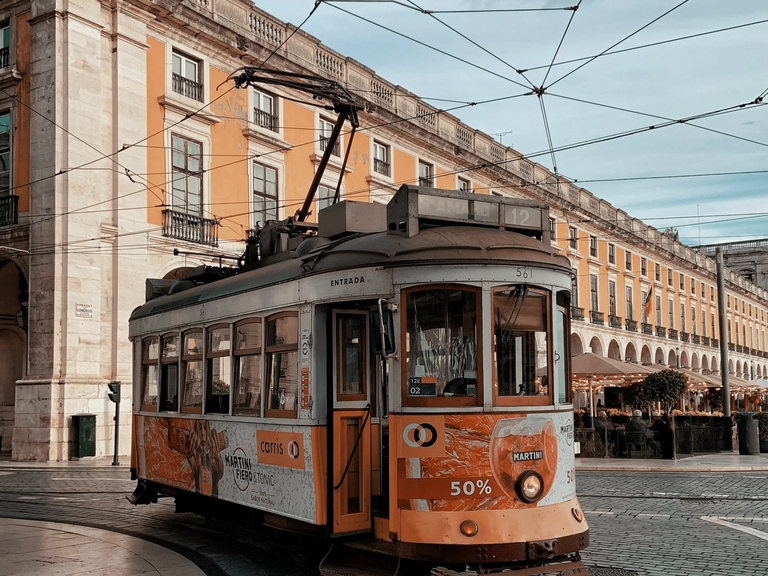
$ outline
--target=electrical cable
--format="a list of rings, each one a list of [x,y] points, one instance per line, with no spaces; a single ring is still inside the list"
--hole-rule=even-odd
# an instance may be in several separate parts
[[[540,89],[543,93],[546,82],[547,79],[561,47],[564,41],[573,20],[580,5],[582,0],[579,0],[572,13],[558,45],[543,79],[540,84]]]
[[[608,182],[635,181],[665,179],[687,178],[706,177],[711,177],[756,174],[768,174],[768,170],[755,170],[753,171],[742,171],[728,172],[710,173],[692,174],[670,175],[635,177],[616,178],[596,179],[574,179],[572,183],[587,183]]]
[[[587,65],[593,61],[638,33],[652,25],[688,2],[690,0],[683,0],[681,2],[672,8],[650,22],[612,45],[604,51],[588,60],[562,76],[546,87],[548,89]],[[544,89],[543,84],[541,89]]]
[[[415,10],[428,15],[437,14],[462,14],[485,13],[500,13],[523,12],[534,12],[555,11],[572,10],[572,7],[529,8],[515,9],[476,9],[454,10],[427,10],[405,4],[396,0],[322,0],[326,3],[392,3],[408,9]]]

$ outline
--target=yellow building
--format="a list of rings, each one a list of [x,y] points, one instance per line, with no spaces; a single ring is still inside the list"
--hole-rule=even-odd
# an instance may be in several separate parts
[[[547,170],[375,74],[373,69],[326,48],[319,40],[276,19],[244,0],[196,0],[191,2],[126,0],[110,4],[84,0],[62,6],[51,0],[0,2],[0,393],[0,434],[16,460],[64,460],[73,456],[72,414],[96,414],[96,456],[108,455],[112,448],[112,406],[106,396],[109,381],[131,382],[131,349],[127,337],[127,317],[145,298],[145,277],[170,277],[181,267],[202,264],[218,265],[220,256],[239,257],[247,233],[268,219],[284,218],[296,212],[314,175],[336,115],[301,92],[284,88],[236,89],[228,76],[243,65],[313,74],[339,82],[363,104],[340,191],[342,199],[386,202],[402,182],[543,200],[551,204],[553,241],[570,255],[576,273],[572,351],[589,351],[617,358],[717,372],[720,368],[717,341],[726,336],[731,348],[730,371],[746,378],[768,377],[766,291],[729,272],[726,281],[730,335],[717,333],[714,262],[569,182],[552,178]],[[333,199],[350,133],[345,132],[323,179],[310,218]],[[130,419],[121,418],[121,446],[127,450]],[[122,409],[129,412],[130,398],[123,398]]]

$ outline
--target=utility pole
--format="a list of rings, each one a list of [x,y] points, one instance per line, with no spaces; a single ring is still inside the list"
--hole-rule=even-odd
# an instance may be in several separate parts
[[[720,340],[720,354],[721,376],[723,400],[723,413],[725,417],[731,417],[731,409],[729,385],[728,356],[728,347],[726,322],[725,303],[724,269],[722,249],[719,245],[716,249],[716,266],[718,293],[717,297],[718,305],[718,316]]]
[[[114,440],[114,455],[112,465],[115,466],[119,465],[118,455],[119,437],[119,424],[120,402],[120,395],[121,381],[113,381],[108,384],[109,390],[108,394],[109,400],[115,403],[115,415],[114,419],[115,423]]]

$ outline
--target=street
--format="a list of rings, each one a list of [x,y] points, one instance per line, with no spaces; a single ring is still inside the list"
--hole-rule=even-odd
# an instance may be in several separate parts
[[[765,494],[768,472],[701,473],[696,472],[581,471],[578,475],[578,493],[591,528],[591,544],[582,557],[588,566],[600,568],[595,574],[635,574],[648,576],[761,575],[768,573],[768,498]],[[99,528],[139,537],[172,549],[190,559],[207,574],[228,575],[302,576],[314,573],[284,557],[235,541],[208,528],[203,519],[191,514],[175,514],[172,499],[161,499],[157,505],[133,507],[123,497],[135,488],[125,468],[18,468],[0,469],[0,516],[22,519],[63,522]],[[13,552],[9,546],[0,544],[0,575],[15,576],[2,556]]]

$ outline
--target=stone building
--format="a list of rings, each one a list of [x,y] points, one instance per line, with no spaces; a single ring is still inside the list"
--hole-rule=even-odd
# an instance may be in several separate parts
[[[697,246],[707,256],[714,258],[718,247],[722,250],[725,265],[731,268],[736,272],[750,281],[768,291],[768,237],[766,239]]]
[[[3,450],[12,449],[14,460],[66,460],[72,456],[72,415],[87,413],[96,415],[96,456],[112,454],[114,405],[107,400],[107,383],[132,379],[127,320],[133,308],[145,301],[145,277],[172,277],[180,267],[219,263],[219,256],[240,256],[247,232],[266,219],[287,217],[296,211],[314,174],[335,116],[299,92],[265,86],[264,90],[236,90],[227,76],[240,66],[267,63],[267,68],[319,75],[340,82],[365,105],[345,173],[342,198],[385,203],[402,182],[539,199],[551,204],[553,239],[574,263],[573,352],[587,350],[625,360],[689,365],[693,370],[719,371],[714,262],[570,182],[556,179],[543,167],[380,77],[364,65],[329,49],[317,39],[278,20],[246,0],[131,0],[97,1],[6,0],[0,2],[0,429]],[[731,272],[726,281],[732,372],[748,377],[768,375],[766,290]],[[314,212],[329,203],[342,168],[341,153],[350,138],[346,133],[321,185]],[[125,387],[119,444],[126,452],[130,435],[130,390]]]

